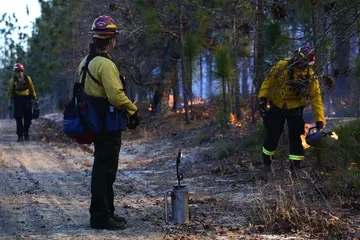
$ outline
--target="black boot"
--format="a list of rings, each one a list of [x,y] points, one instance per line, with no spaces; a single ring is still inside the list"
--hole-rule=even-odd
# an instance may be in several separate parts
[[[112,214],[111,218],[115,220],[116,222],[125,223],[126,225],[127,221],[126,218],[123,217],[116,214]]]
[[[18,135],[17,143],[18,142],[23,142],[23,140],[24,140],[22,135]]]
[[[25,141],[29,141],[30,140],[29,135],[28,133],[25,133],[24,136]]]
[[[128,228],[127,227],[126,223],[122,222],[118,222],[113,219],[114,218],[110,218],[107,220],[103,221],[95,220],[91,219],[90,222],[91,228],[95,229],[99,229],[116,230],[122,230],[126,228]]]
[[[272,156],[271,156],[264,154],[263,155],[263,164],[264,164],[261,174],[261,179],[267,181],[268,181],[269,175],[270,173],[271,175],[271,168],[272,160]]]
[[[293,179],[297,179],[299,178],[300,168],[300,161],[298,160],[290,160],[290,166],[291,176]]]

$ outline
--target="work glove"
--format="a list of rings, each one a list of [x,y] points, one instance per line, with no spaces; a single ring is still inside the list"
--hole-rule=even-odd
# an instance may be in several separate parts
[[[140,124],[140,120],[139,111],[137,110],[134,114],[128,117],[128,121],[127,126],[128,129],[134,129]]]
[[[265,97],[260,97],[259,100],[259,110],[261,115],[264,115],[268,109],[267,108],[267,98]]]
[[[316,123],[316,127],[317,129],[321,129],[324,128],[324,122],[322,121],[317,121]]]
[[[12,104],[10,103],[8,103],[8,110],[11,111],[12,111]]]

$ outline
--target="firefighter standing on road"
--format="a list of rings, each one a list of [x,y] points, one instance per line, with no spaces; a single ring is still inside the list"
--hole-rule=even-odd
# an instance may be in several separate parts
[[[13,68],[14,76],[10,79],[9,83],[8,92],[8,106],[10,112],[14,104],[14,115],[13,115],[16,120],[16,132],[18,136],[18,142],[25,140],[29,141],[29,129],[31,124],[32,116],[32,101],[37,101],[36,92],[34,87],[33,82],[30,76],[24,74],[24,68],[22,64],[16,63]]]
[[[89,61],[85,79],[84,92],[99,102],[107,102],[97,107],[97,112],[104,110],[109,109],[109,104],[116,109],[125,109],[129,115],[130,121],[134,123],[136,127],[139,123],[139,113],[136,105],[129,100],[124,91],[124,85],[119,76],[119,72],[115,64],[111,59],[109,52],[115,47],[116,37],[118,33],[116,22],[110,16],[100,16],[95,19],[89,32],[92,36],[93,42],[91,46],[89,55],[83,59],[79,66],[78,71],[80,81],[84,73],[83,69],[87,61]],[[92,228],[99,229],[117,230],[126,228],[126,219],[115,214],[113,183],[115,181],[118,168],[119,155],[121,144],[121,131],[103,131],[95,136],[94,144],[95,146],[94,161],[92,170],[91,187],[90,224]],[[94,56],[90,61],[86,58],[90,55]]]
[[[314,49],[309,46],[304,46],[297,50],[292,58],[288,58],[280,61],[273,67],[270,73],[263,82],[258,96],[260,112],[262,114],[266,131],[266,135],[262,150],[264,167],[263,170],[263,178],[267,179],[268,175],[271,170],[271,165],[278,143],[280,137],[284,128],[285,120],[287,121],[290,146],[290,152],[289,156],[290,162],[290,169],[293,177],[298,177],[297,172],[300,167],[300,163],[304,158],[304,151],[300,135],[304,134],[304,128],[303,111],[308,99],[310,99],[317,128],[322,129],[325,124],[324,110],[321,95],[319,82],[312,69],[311,66],[315,64],[315,54]],[[270,107],[268,110],[268,103]]]

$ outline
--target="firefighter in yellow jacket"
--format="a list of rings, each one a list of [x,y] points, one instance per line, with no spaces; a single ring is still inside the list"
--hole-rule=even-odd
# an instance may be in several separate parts
[[[310,99],[317,128],[322,129],[325,125],[324,111],[319,82],[312,69],[311,66],[315,64],[315,53],[313,48],[309,46],[304,46],[295,51],[294,56],[280,61],[274,66],[269,74],[264,81],[258,94],[260,113],[262,114],[264,123],[266,130],[266,135],[262,150],[264,167],[262,176],[266,179],[271,169],[271,163],[286,121],[287,121],[290,146],[289,156],[290,162],[290,169],[293,177],[298,177],[297,172],[300,167],[300,163],[304,158],[304,151],[300,135],[304,133],[304,128],[303,111],[308,99]]]
[[[9,111],[13,111],[12,107],[14,104],[14,115],[13,115],[16,120],[16,132],[18,136],[18,142],[25,140],[29,141],[29,129],[31,124],[32,116],[32,102],[33,100],[37,101],[36,93],[33,82],[30,76],[24,74],[24,67],[21,63],[16,63],[13,68],[14,76],[10,79],[9,83],[8,92],[8,105]]]
[[[84,91],[88,96],[92,97],[92,101],[99,115],[103,120],[103,116],[109,108],[109,105],[113,112],[117,109],[125,109],[129,115],[131,122],[135,123],[135,128],[139,123],[139,112],[135,104],[129,100],[125,93],[124,84],[120,77],[119,72],[109,53],[115,47],[116,37],[118,33],[116,22],[110,16],[100,16],[94,20],[90,31],[93,41],[91,45],[89,55],[84,58],[79,65],[78,72],[81,81],[83,74],[86,74],[85,78]],[[94,145],[95,145],[94,161],[92,170],[91,187],[90,222],[91,227],[97,229],[119,230],[126,228],[126,219],[115,214],[114,197],[113,184],[115,180],[118,167],[119,155],[121,144],[121,131],[104,131],[95,135]],[[88,64],[87,71],[83,68]],[[90,61],[88,56],[92,56]]]

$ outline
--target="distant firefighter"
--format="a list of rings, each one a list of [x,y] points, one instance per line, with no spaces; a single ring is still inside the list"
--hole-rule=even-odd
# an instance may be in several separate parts
[[[16,120],[16,132],[18,136],[17,142],[22,142],[24,139],[28,141],[29,139],[29,130],[33,116],[32,108],[33,104],[33,100],[37,106],[38,104],[35,88],[32,80],[30,76],[24,74],[24,66],[20,63],[16,63],[13,68],[14,76],[9,80],[8,94],[8,98],[9,102],[8,105],[9,111],[14,110],[13,115]],[[14,104],[14,109],[12,108]]]

